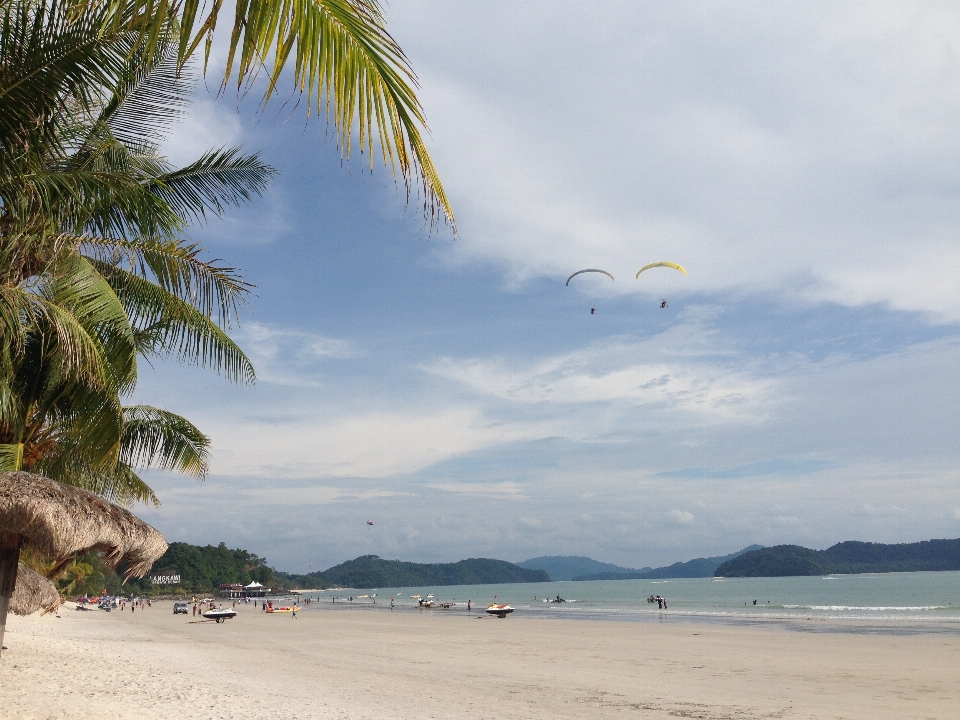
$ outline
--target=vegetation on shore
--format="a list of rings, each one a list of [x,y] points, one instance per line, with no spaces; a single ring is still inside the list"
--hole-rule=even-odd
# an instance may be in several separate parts
[[[960,570],[960,539],[941,539],[905,544],[886,544],[852,541],[842,542],[827,549],[818,551],[794,545],[782,545],[748,552],[724,563],[717,568],[714,575],[726,577],[769,577],[928,571],[949,571]]]

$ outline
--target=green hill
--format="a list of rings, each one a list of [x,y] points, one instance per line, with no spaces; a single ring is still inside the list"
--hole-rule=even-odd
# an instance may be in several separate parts
[[[784,545],[752,551],[724,563],[715,570],[715,576],[732,577],[769,577],[898,572],[960,570],[960,539],[948,540],[933,540],[907,544],[886,544],[851,541],[840,543],[825,550],[818,551],[794,545]]]
[[[718,567],[724,563],[745,553],[759,549],[760,545],[752,545],[729,555],[705,558],[699,558],[684,562],[678,562],[668,566],[625,574],[617,573],[601,573],[579,576],[573,579],[580,581],[593,580],[653,579],[674,578],[697,578],[713,576]]]
[[[180,542],[172,542],[162,557],[157,560],[148,576],[142,579],[129,581],[123,591],[138,594],[149,594],[157,592],[211,593],[217,591],[221,583],[235,583],[248,584],[255,581],[268,586],[277,585],[277,578],[274,570],[267,566],[265,559],[242,549],[229,549],[223,542],[216,546],[198,546]],[[150,576],[179,574],[181,578],[181,585],[153,587]]]
[[[480,558],[464,560],[454,563],[424,564],[383,559],[375,555],[367,555],[307,576],[322,587],[378,588],[456,585],[549,582],[551,578],[542,570],[527,569],[502,560]]]
[[[582,575],[603,573],[616,574],[643,573],[651,568],[636,569],[621,567],[613,564],[600,562],[584,556],[543,556],[522,561],[516,564],[522,568],[543,570],[555,581],[573,580]]]

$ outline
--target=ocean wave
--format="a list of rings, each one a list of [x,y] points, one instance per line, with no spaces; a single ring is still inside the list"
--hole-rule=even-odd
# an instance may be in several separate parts
[[[783,605],[783,609],[799,609],[820,611],[845,612],[850,611],[873,612],[917,612],[941,610],[960,609],[956,606],[949,605],[945,606],[941,605],[923,606],[858,606],[836,605]]]

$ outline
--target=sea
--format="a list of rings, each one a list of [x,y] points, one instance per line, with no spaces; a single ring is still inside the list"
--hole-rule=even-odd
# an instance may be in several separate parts
[[[438,615],[464,613],[469,599],[474,614],[481,614],[490,603],[507,603],[515,609],[514,615],[537,619],[580,619],[649,622],[686,622],[771,625],[799,631],[899,634],[940,633],[960,635],[960,572],[918,572],[773,578],[701,578],[693,579],[574,581],[542,583],[404,587],[355,590],[343,589],[304,593],[313,601],[304,609],[311,611],[372,610],[389,611],[392,596],[396,612],[428,612]],[[423,611],[413,596],[454,605]],[[646,600],[653,595],[666,599],[666,610]]]

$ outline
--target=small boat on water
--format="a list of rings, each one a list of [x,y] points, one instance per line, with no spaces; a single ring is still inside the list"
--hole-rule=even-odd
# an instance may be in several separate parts
[[[228,608],[229,609],[216,609],[208,610],[202,613],[202,617],[206,619],[210,619],[214,620],[218,623],[222,623],[227,619],[231,619],[237,615],[236,611]]]
[[[502,619],[506,617],[507,614],[514,612],[514,609],[508,604],[492,604],[487,607],[486,611],[488,614],[495,615]]]

